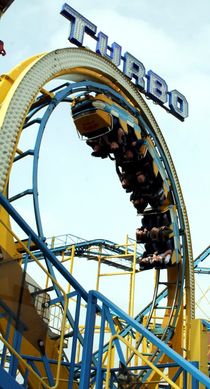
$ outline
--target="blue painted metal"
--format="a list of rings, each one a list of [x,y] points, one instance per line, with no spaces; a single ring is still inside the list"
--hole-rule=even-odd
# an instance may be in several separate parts
[[[92,352],[93,346],[94,330],[96,314],[97,311],[96,306],[96,302],[97,298],[92,294],[88,293],[88,303],[86,316],[85,329],[85,334],[83,351],[82,358],[82,363],[80,379],[79,389],[89,389],[89,386],[91,370]]]
[[[195,270],[196,268],[199,264],[199,263],[204,261],[208,256],[210,253],[210,246],[209,246],[202,252],[201,253],[195,260],[194,263]]]
[[[97,254],[95,255],[99,255],[99,252],[93,251],[89,251],[89,248],[91,248],[91,246],[100,246],[100,245],[105,249],[109,250],[112,254],[114,253],[124,255],[126,252],[122,245],[121,247],[116,243],[115,242],[103,239],[95,239],[93,240],[84,240],[81,242],[68,243],[65,245],[60,246],[52,248],[51,249],[52,252],[56,255],[61,255],[68,248],[70,253],[73,246],[75,247],[75,256],[80,255],[80,256],[85,253],[89,253],[92,255]],[[43,258],[43,254],[38,249],[34,254],[37,259],[42,258]],[[128,254],[133,254],[133,250],[129,248],[127,250]],[[137,256],[141,257],[142,253],[141,252],[137,251]],[[110,255],[109,251],[107,254],[103,252],[103,256],[108,256]],[[24,258],[23,256],[23,260],[24,262]]]
[[[52,299],[49,301],[49,305],[53,305],[57,304],[57,303],[62,301],[63,303],[64,299],[63,296],[61,296],[54,299]],[[70,299],[76,296],[77,296],[77,292],[75,291],[73,292],[72,292],[68,294],[67,293],[67,298]]]
[[[208,267],[209,268],[203,267],[199,267],[198,265],[194,271],[194,273],[199,274],[210,274],[210,268]]]
[[[18,360],[16,356],[12,354],[11,353],[10,359],[9,374],[15,378],[17,373],[18,364]],[[13,347],[17,352],[18,353],[20,352],[22,337],[21,333],[20,333],[16,330],[15,329],[13,340]]]
[[[210,321],[206,320],[202,320],[203,325],[207,328],[208,331],[210,331]]]
[[[29,122],[26,122],[23,127],[23,129],[27,128],[34,124],[41,123],[41,118],[37,118]]]
[[[199,382],[196,378],[192,377],[192,389],[199,389]],[[199,366],[198,362],[191,362],[198,370]]]
[[[105,309],[103,306],[102,310],[101,319],[100,331],[99,346],[98,356],[97,360],[97,364],[96,369],[97,367],[96,380],[96,389],[98,389],[102,388],[103,379],[102,364],[102,359],[104,348],[103,346],[104,344],[105,318]]]
[[[37,366],[34,362],[36,360],[34,357],[34,360],[30,360],[27,355],[27,359],[26,357],[28,363],[33,369],[35,371],[37,375],[41,377],[41,374]],[[41,358],[37,359],[41,362],[42,360]]]
[[[183,371],[183,389],[187,389],[187,372],[185,371]]]
[[[110,327],[112,335],[115,335],[116,333],[115,327],[114,325],[113,318],[107,305],[105,304],[104,304],[106,319]],[[120,343],[118,339],[115,339],[114,342],[115,345],[121,362],[125,365],[126,363]]]
[[[8,200],[11,202],[12,202],[23,197],[27,195],[32,195],[33,193],[33,189],[28,189],[22,192],[17,194],[18,195],[13,196]]]
[[[19,389],[23,388],[23,386],[17,383],[13,377],[3,369],[1,365],[0,366],[0,389]]]
[[[34,150],[28,149],[30,150],[26,150],[28,151],[22,153],[18,155],[14,158],[14,162],[15,162],[27,156],[33,156],[34,154]]]
[[[92,255],[95,253],[88,250],[91,246],[101,245],[112,253],[124,254],[125,250],[122,249],[114,242],[102,239],[95,239],[93,240],[86,241],[71,243],[73,244],[66,244],[66,245],[53,248],[50,250],[56,255],[58,255],[65,251],[67,247],[71,250],[74,245],[75,249],[75,255],[81,255],[86,252],[86,251]],[[153,301],[151,301],[135,318],[138,322],[142,321],[144,316],[146,316],[150,312]],[[199,264],[201,261],[205,260],[208,255],[209,246],[202,254],[196,258],[194,262],[195,266]],[[168,293],[167,287],[164,290],[160,292],[156,299],[156,308],[161,300],[167,297]],[[42,258],[43,256],[42,252],[37,251],[33,254],[38,258]],[[129,326],[122,331],[121,335],[123,336],[127,334],[130,330]],[[140,256],[142,254],[137,252],[137,256]],[[24,254],[23,263],[25,260],[25,256]],[[107,255],[111,255],[108,252]],[[106,256],[106,253],[103,254]],[[204,253],[206,254],[202,255]]]
[[[24,388],[27,388],[28,386],[29,371],[30,370],[26,369],[23,377],[24,380],[23,385]]]
[[[100,293],[95,291],[91,291],[89,292],[88,307],[89,312],[92,312],[91,322],[94,322],[93,314],[97,312],[93,308],[89,307],[89,305],[93,305],[94,300],[94,307],[96,304],[96,300],[98,300],[107,307],[105,308],[108,309],[115,313],[117,316],[123,320],[135,330],[140,333],[149,341],[160,350],[160,352],[165,354],[181,367],[189,374],[191,375],[194,380],[197,380],[208,388],[210,385],[210,379],[205,375],[198,369],[193,365],[173,350],[166,344],[159,339],[142,325],[138,323],[127,314]],[[91,343],[91,339],[93,342],[93,338],[87,329],[87,331],[85,335],[86,353],[87,356],[92,350],[93,344]],[[83,358],[82,363],[82,372],[86,371],[86,374],[90,375],[90,360],[87,364],[87,358]],[[86,381],[86,385],[84,388],[88,388],[88,384]],[[86,325],[88,322],[86,320]],[[89,346],[89,351],[87,350]]]
[[[50,386],[54,386],[55,385],[53,375],[51,370],[49,361],[45,354],[43,355],[42,355],[41,359],[43,363],[43,365],[45,369],[46,375],[48,379],[48,381],[50,385]]]
[[[43,117],[40,121],[40,125],[36,140],[34,151],[33,170],[33,175],[32,179],[33,185],[33,196],[34,206],[35,216],[37,227],[38,235],[42,238],[44,237],[41,220],[40,211],[38,201],[38,164],[40,148],[42,139],[46,125],[47,122],[49,118],[56,106],[55,101],[51,102],[46,111]]]
[[[9,337],[11,326],[11,318],[9,317],[8,316],[7,325],[5,336],[5,340],[7,340],[7,342]],[[4,345],[1,358],[1,365],[3,368],[6,360],[7,347]]]
[[[76,308],[74,325],[73,334],[72,346],[71,353],[70,361],[69,378],[68,389],[71,389],[73,386],[74,375],[75,363],[76,351],[77,343],[79,328],[79,321],[81,298],[79,294],[77,297]]]

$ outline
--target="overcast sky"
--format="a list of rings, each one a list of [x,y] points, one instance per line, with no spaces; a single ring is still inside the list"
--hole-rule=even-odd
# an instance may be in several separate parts
[[[187,0],[168,1],[164,0],[134,0],[129,2],[124,0],[107,0],[103,2],[90,0],[70,1],[66,2],[87,18],[109,37],[110,44],[115,41],[122,46],[123,52],[128,51],[142,62],[147,70],[151,69],[162,77],[167,82],[169,90],[177,89],[185,95],[189,103],[189,117],[183,123],[154,104],[149,104],[164,135],[173,158],[183,191],[189,218],[195,257],[209,244],[209,227],[208,223],[210,216],[209,195],[210,191],[209,166],[210,122],[209,107],[210,69],[209,61],[210,55],[210,4],[209,0],[202,0],[198,2]],[[77,140],[75,135],[68,141],[72,123],[66,124],[67,118],[63,119],[64,111],[60,110],[45,139],[43,156],[41,160],[40,185],[40,200],[46,235],[70,233],[87,238],[104,238],[122,242],[126,233],[133,237],[139,223],[128,197],[122,190],[114,173],[114,167],[108,162],[94,159],[85,145]],[[34,54],[68,46],[69,21],[59,14],[64,0],[16,0],[0,21],[0,37],[5,43],[7,56],[0,58],[0,72],[4,73],[21,61]],[[94,49],[96,43],[88,41],[87,45]],[[65,115],[70,116],[70,109],[65,106]]]

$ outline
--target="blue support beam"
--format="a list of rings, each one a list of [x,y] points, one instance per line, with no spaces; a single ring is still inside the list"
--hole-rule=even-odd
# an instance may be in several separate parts
[[[199,266],[195,268],[194,273],[199,274],[210,274],[210,268],[208,267],[209,268],[205,267],[201,267]]]
[[[45,354],[43,354],[41,360],[42,358],[43,365],[45,369],[46,375],[48,379],[49,384],[50,386],[54,386],[55,385],[52,371],[51,370],[50,364],[48,359]]]
[[[77,343],[79,328],[79,320],[81,304],[81,298],[79,294],[77,297],[76,308],[74,325],[73,336],[71,354],[70,363],[69,376],[68,389],[71,389],[73,386],[74,375],[75,363],[76,353]]]
[[[206,320],[202,320],[202,324],[208,329],[206,330],[210,332],[210,321]]]
[[[204,385],[206,388],[210,388],[210,379],[191,363],[186,360],[158,338],[154,334],[148,330],[142,325],[138,323],[126,313],[105,297],[99,292],[95,291],[89,291],[89,301],[88,305],[94,301],[94,305],[96,305],[96,301],[98,300],[109,309],[110,312],[115,313],[118,317],[126,322],[126,324],[131,326],[136,332],[140,333],[150,342],[160,350],[160,352],[165,354],[171,359],[187,373],[192,376],[192,381],[196,386],[197,381]],[[88,365],[87,361],[83,358],[83,373],[85,370],[87,375],[90,375],[90,360]],[[86,355],[91,350],[86,349]],[[92,345],[90,341],[89,347],[92,349]],[[88,310],[91,311],[91,307],[88,306]],[[84,388],[88,388],[86,381],[86,385]],[[92,316],[91,318],[92,322],[94,320]],[[91,334],[89,333],[89,337],[91,338]],[[86,344],[86,345],[88,349],[88,344]]]
[[[97,309],[96,308],[96,303],[97,299],[93,294],[89,293],[88,298],[88,302],[86,318],[85,327],[85,334],[83,352],[82,359],[82,363],[80,379],[79,389],[89,389],[90,376],[91,372],[92,353],[93,347],[94,332],[96,313]]]
[[[195,270],[196,268],[199,264],[199,263],[204,261],[208,256],[210,253],[210,246],[208,246],[194,261],[194,266]]]
[[[17,383],[13,377],[3,369],[3,368],[0,364],[0,389],[19,389],[23,388],[23,386]]]
[[[99,348],[97,364],[96,369],[97,367],[96,380],[96,389],[98,389],[102,388],[103,384],[103,377],[102,364],[103,348],[104,350],[103,344],[104,346],[105,325],[105,319],[106,321],[105,314],[105,309],[103,306],[102,311],[101,318],[100,333],[99,344]]]

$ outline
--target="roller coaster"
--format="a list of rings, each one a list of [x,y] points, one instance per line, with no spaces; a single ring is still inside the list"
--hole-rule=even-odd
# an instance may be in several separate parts
[[[29,58],[0,78],[0,236],[0,345],[1,349],[0,388],[62,388],[210,388],[208,373],[208,340],[209,321],[195,319],[195,294],[194,273],[206,256],[206,251],[194,262],[187,213],[177,174],[168,148],[160,129],[146,102],[135,86],[111,61],[85,48],[64,48]],[[118,175],[122,188],[131,193],[130,200],[141,216],[141,226],[137,226],[137,240],[126,239],[124,245],[102,239],[65,241],[46,240],[43,227],[38,194],[38,175],[40,150],[45,130],[52,114],[60,104],[68,105],[80,138],[84,139],[95,160],[108,158],[112,159],[114,173]],[[130,276],[128,313],[99,291],[100,278],[114,274]],[[150,285],[152,300],[135,316],[134,307],[136,276],[147,277],[149,272],[154,272],[154,285]],[[75,258],[96,264],[97,272],[96,289],[88,291],[78,281],[74,269]],[[21,163],[26,168],[30,162],[32,186],[10,196],[10,178],[15,179],[16,167]],[[32,197],[36,231],[30,226],[17,210],[17,201],[27,197]],[[22,136],[28,137],[31,145],[23,150]],[[169,256],[163,254],[168,250]]]

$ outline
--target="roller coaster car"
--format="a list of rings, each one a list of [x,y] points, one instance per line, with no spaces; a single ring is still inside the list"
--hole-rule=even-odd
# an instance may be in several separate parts
[[[89,138],[93,138],[98,136],[102,136],[113,129],[113,117],[118,118],[120,127],[126,132],[128,131],[127,127],[128,123],[130,126],[139,130],[139,128],[137,120],[118,104],[108,97],[103,94],[99,94],[95,96],[87,95],[79,97],[74,100],[72,104],[72,116],[76,127],[80,134]]]

